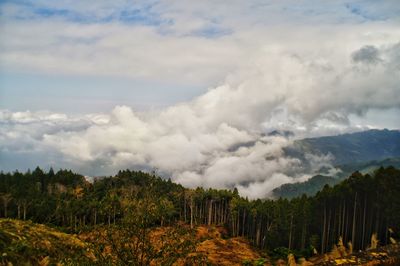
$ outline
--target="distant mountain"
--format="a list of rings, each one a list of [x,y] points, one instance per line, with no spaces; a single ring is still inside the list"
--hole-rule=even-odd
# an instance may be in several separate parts
[[[360,132],[335,136],[331,136],[315,138],[309,138],[295,141],[292,147],[287,149],[287,153],[300,157],[307,153],[320,155],[327,154],[332,154],[334,157],[334,165],[344,165],[352,163],[361,163],[376,160],[383,160],[387,158],[400,157],[400,130],[371,130]]]
[[[338,183],[353,172],[358,171],[362,173],[371,173],[378,168],[391,166],[400,167],[400,130],[385,130],[370,130],[362,132],[317,138],[309,138],[295,141],[293,145],[285,150],[287,154],[293,157],[300,158],[307,166],[307,161],[305,157],[306,153],[321,155],[331,154],[333,157],[333,162],[334,166],[341,170],[341,173],[334,177],[325,175],[316,175],[307,181],[289,184],[285,184],[273,190],[273,196],[277,198],[281,197],[286,198],[291,198],[305,194],[310,196],[314,195],[327,184],[333,185]]]
[[[336,166],[342,171],[339,176],[334,177],[321,175],[317,175],[304,182],[300,182],[284,184],[276,188],[272,191],[274,199],[279,197],[291,199],[291,198],[298,197],[304,194],[311,196],[315,195],[319,191],[327,184],[331,186],[335,185],[339,183],[353,172],[358,171],[364,174],[370,173],[371,174],[376,170],[381,167],[385,167],[392,166],[400,169],[400,158],[390,158],[380,161],[376,160],[364,163],[358,163]]]
[[[305,194],[310,196],[314,195],[319,191],[327,184],[332,186],[339,183],[339,179],[335,178],[329,176],[317,175],[304,182],[290,183],[282,185],[276,188],[272,191],[274,198],[280,198],[280,197],[289,199],[297,197]]]
[[[337,167],[342,170],[343,173],[342,176],[346,176],[353,172],[358,171],[364,174],[369,173],[370,173],[381,167],[385,167],[392,166],[398,168],[400,168],[400,157],[396,157],[394,158],[389,158],[382,160],[375,160],[367,162],[361,163],[352,163],[344,165],[338,165]]]
[[[294,137],[295,135],[292,131],[282,130],[274,130],[270,132],[266,135],[271,136],[279,136],[287,138]]]

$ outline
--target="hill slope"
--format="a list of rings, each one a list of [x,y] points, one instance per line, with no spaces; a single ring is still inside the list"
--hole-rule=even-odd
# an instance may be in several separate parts
[[[304,182],[290,183],[281,185],[281,186],[276,188],[272,191],[274,198],[281,198],[279,197],[290,199],[301,196],[301,195],[305,194],[309,196],[315,195],[319,191],[327,184],[331,186],[337,184],[339,181],[339,179],[327,176],[317,175]]]
[[[272,194],[275,199],[280,197],[289,199],[302,196],[304,194],[311,196],[315,195],[318,191],[322,190],[325,185],[329,185],[332,186],[339,183],[346,178],[353,172],[358,171],[364,174],[372,174],[376,170],[381,167],[387,167],[392,166],[400,169],[400,158],[390,158],[380,161],[376,160],[367,162],[342,165],[337,166],[342,172],[338,174],[338,176],[334,177],[322,175],[317,175],[304,182],[289,183],[281,185],[273,190]]]
[[[73,261],[78,263],[83,261],[87,262],[94,261],[94,255],[91,253],[87,244],[75,236],[61,232],[50,227],[40,224],[36,224],[29,221],[24,221],[9,219],[0,219],[0,245],[1,257],[0,262],[6,265],[9,261],[15,265],[46,265],[61,262]]]
[[[330,154],[333,156],[333,165],[341,171],[337,176],[316,175],[307,181],[288,184],[284,184],[274,189],[272,193],[275,198],[283,197],[284,198],[292,198],[305,194],[310,196],[314,195],[326,185],[333,185],[338,183],[353,172],[358,171],[362,173],[371,173],[378,168],[392,166],[400,168],[400,130],[385,130],[372,130],[335,136],[331,136],[315,138],[309,138],[295,141],[293,145],[285,150],[286,154],[299,159],[303,161],[304,167],[308,166],[305,154],[325,155]]]
[[[309,138],[295,141],[294,145],[287,152],[297,155],[308,153],[317,154],[332,154],[334,157],[334,165],[342,165],[351,163],[364,162],[376,160],[381,160],[393,157],[400,157],[400,130],[385,130],[371,130],[360,132],[335,136],[331,136],[315,138]]]
[[[99,232],[104,232],[104,228],[100,227],[92,231],[76,235],[67,234],[47,226],[26,221],[10,219],[0,219],[0,265],[8,265],[9,262],[15,265],[52,265],[58,263],[72,263],[72,265],[83,265],[102,264],[98,259],[98,248],[102,245],[106,246],[106,254],[112,252],[111,248],[107,246],[111,243],[104,243],[102,237],[99,238]],[[190,258],[203,258],[202,261],[208,265],[241,265],[245,261],[253,262],[259,260],[261,256],[249,243],[245,238],[237,237],[228,239],[226,230],[222,227],[206,226],[199,226],[194,231],[194,235],[188,235],[180,234],[178,239],[172,239],[170,234],[168,234],[176,228],[168,227],[158,227],[153,229],[151,233],[151,238],[156,247],[160,245],[159,241],[167,241],[175,245],[190,240],[195,244],[191,252],[175,261],[172,265],[190,265]],[[169,236],[171,239],[164,239]],[[154,265],[158,265],[157,260]]]

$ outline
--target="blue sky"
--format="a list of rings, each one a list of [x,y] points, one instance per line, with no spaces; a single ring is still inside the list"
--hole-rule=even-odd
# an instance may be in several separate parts
[[[110,111],[117,105],[130,105],[139,111],[155,109],[159,109],[176,103],[189,100],[202,92],[203,88],[199,88],[172,84],[161,84],[156,81],[144,81],[122,77],[108,77],[76,76],[22,73],[7,73],[2,76],[0,80],[1,89],[0,96],[2,108],[14,111],[39,110],[50,110],[72,114],[87,113],[93,113],[103,111]]]

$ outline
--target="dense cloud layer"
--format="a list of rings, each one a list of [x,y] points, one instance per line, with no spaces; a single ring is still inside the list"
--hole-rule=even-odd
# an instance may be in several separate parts
[[[244,196],[255,197],[264,197],[275,187],[281,184],[306,179],[318,171],[321,166],[329,166],[330,157],[305,156],[313,167],[305,169],[298,159],[284,156],[283,150],[292,140],[281,136],[268,136],[268,132],[276,129],[293,131],[297,137],[364,129],[349,121],[350,115],[362,115],[371,109],[400,108],[400,45],[395,43],[377,46],[371,45],[363,46],[351,51],[333,51],[329,53],[313,55],[308,52],[293,52],[279,49],[262,51],[252,67],[238,70],[227,78],[224,83],[189,102],[178,104],[157,112],[136,113],[128,106],[117,106],[108,114],[73,117],[62,114],[0,111],[1,169],[10,169],[7,163],[13,160],[36,157],[40,165],[70,166],[87,174],[104,174],[128,167],[138,167],[151,170],[157,169],[161,173],[186,186],[194,187],[198,186],[224,188],[237,187]]]
[[[49,77],[69,77],[73,80],[89,76],[95,79],[111,77],[117,82],[121,77],[136,84],[163,84],[167,90],[174,86],[212,88],[192,100],[155,111],[137,112],[137,106],[117,106],[109,113],[71,116],[86,102],[67,101],[72,111],[66,114],[28,111],[22,112],[0,111],[0,170],[26,169],[37,166],[70,168],[88,175],[113,174],[121,168],[139,168],[157,172],[187,186],[230,188],[237,187],[244,196],[263,197],[273,188],[283,183],[306,179],[323,168],[330,167],[331,156],[305,155],[307,166],[297,159],[286,156],[283,150],[294,138],[267,134],[274,130],[288,130],[295,133],[295,138],[333,134],[391,125],[398,128],[400,124],[400,48],[399,5],[397,0],[379,1],[333,1],[323,4],[308,0],[296,1],[229,1],[228,5],[223,1],[128,1],[74,1],[28,0],[0,3],[1,22],[0,59],[2,71],[7,69],[5,76],[20,73],[37,74],[44,80]],[[45,90],[56,105],[64,100],[60,87]],[[124,91],[133,95],[144,90],[136,88],[138,92]],[[4,103],[0,86],[0,106]],[[19,99],[16,93],[11,99]]]

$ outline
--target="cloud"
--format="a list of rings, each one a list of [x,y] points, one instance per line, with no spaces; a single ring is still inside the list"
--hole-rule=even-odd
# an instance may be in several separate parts
[[[355,2],[355,5],[369,13],[385,14],[385,20],[381,22],[359,21],[357,16],[347,10],[345,1],[316,5],[311,1],[301,1],[297,6],[289,1],[272,1],[264,3],[234,1],[228,5],[224,2],[206,1],[195,3],[191,1],[153,1],[149,2],[115,1],[98,1],[94,3],[86,1],[26,1],[14,3],[7,1],[0,5],[2,13],[2,20],[0,48],[0,57],[2,68],[11,71],[65,75],[85,75],[123,77],[145,80],[155,80],[164,83],[192,86],[214,86],[222,81],[228,73],[234,73],[252,65],[266,50],[273,51],[279,49],[291,51],[316,51],[313,56],[318,56],[318,50],[335,50],[337,42],[345,43],[341,49],[352,50],[363,45],[379,45],[383,42],[398,41],[399,34],[397,17],[388,11],[398,10],[397,2],[387,1],[383,4]]]
[[[0,48],[1,67],[9,71],[60,75],[129,77],[134,80],[153,80],[159,83],[209,87],[207,91],[195,98],[160,110],[136,113],[131,106],[117,106],[108,114],[74,115],[49,112],[13,112],[4,110],[0,112],[0,169],[9,170],[40,165],[72,168],[90,176],[112,174],[122,168],[157,169],[161,174],[187,186],[230,188],[237,187],[242,194],[253,198],[267,196],[269,191],[282,183],[304,180],[330,164],[330,156],[305,155],[307,163],[284,155],[283,150],[293,140],[280,136],[269,136],[268,132],[275,130],[288,130],[294,132],[297,138],[355,131],[375,126],[362,119],[374,112],[391,110],[393,117],[400,113],[400,53],[398,17],[389,10],[398,10],[396,1],[388,1],[383,5],[371,2],[346,6],[345,1],[316,6],[312,1],[301,1],[297,6],[288,1],[260,3],[256,1],[211,4],[206,1],[169,1],[133,4],[129,1],[99,1],[94,2],[48,1],[43,0],[22,4],[7,2],[1,5],[2,22]]]
[[[63,161],[78,168],[88,164],[85,174],[91,175],[114,171],[126,167],[137,167],[145,169],[154,169],[178,182],[191,187],[197,186],[223,188],[237,187],[243,195],[251,197],[266,197],[271,189],[285,182],[303,180],[323,169],[330,168],[331,157],[326,156],[305,155],[309,168],[298,159],[285,156],[282,149],[291,144],[291,140],[278,135],[266,135],[272,129],[286,129],[294,132],[297,137],[315,135],[331,132],[352,131],[350,115],[362,115],[372,108],[380,109],[400,107],[398,63],[399,44],[388,44],[375,48],[382,61],[365,69],[354,59],[354,55],[364,51],[364,47],[349,52],[343,64],[336,65],[330,58],[338,54],[313,57],[281,51],[265,52],[256,66],[226,79],[225,83],[190,101],[172,106],[160,111],[137,113],[127,106],[116,106],[109,115],[88,115],[81,117],[71,117],[63,114],[1,111],[0,116],[3,126],[1,130],[2,153],[8,153],[47,151],[58,153]]]

